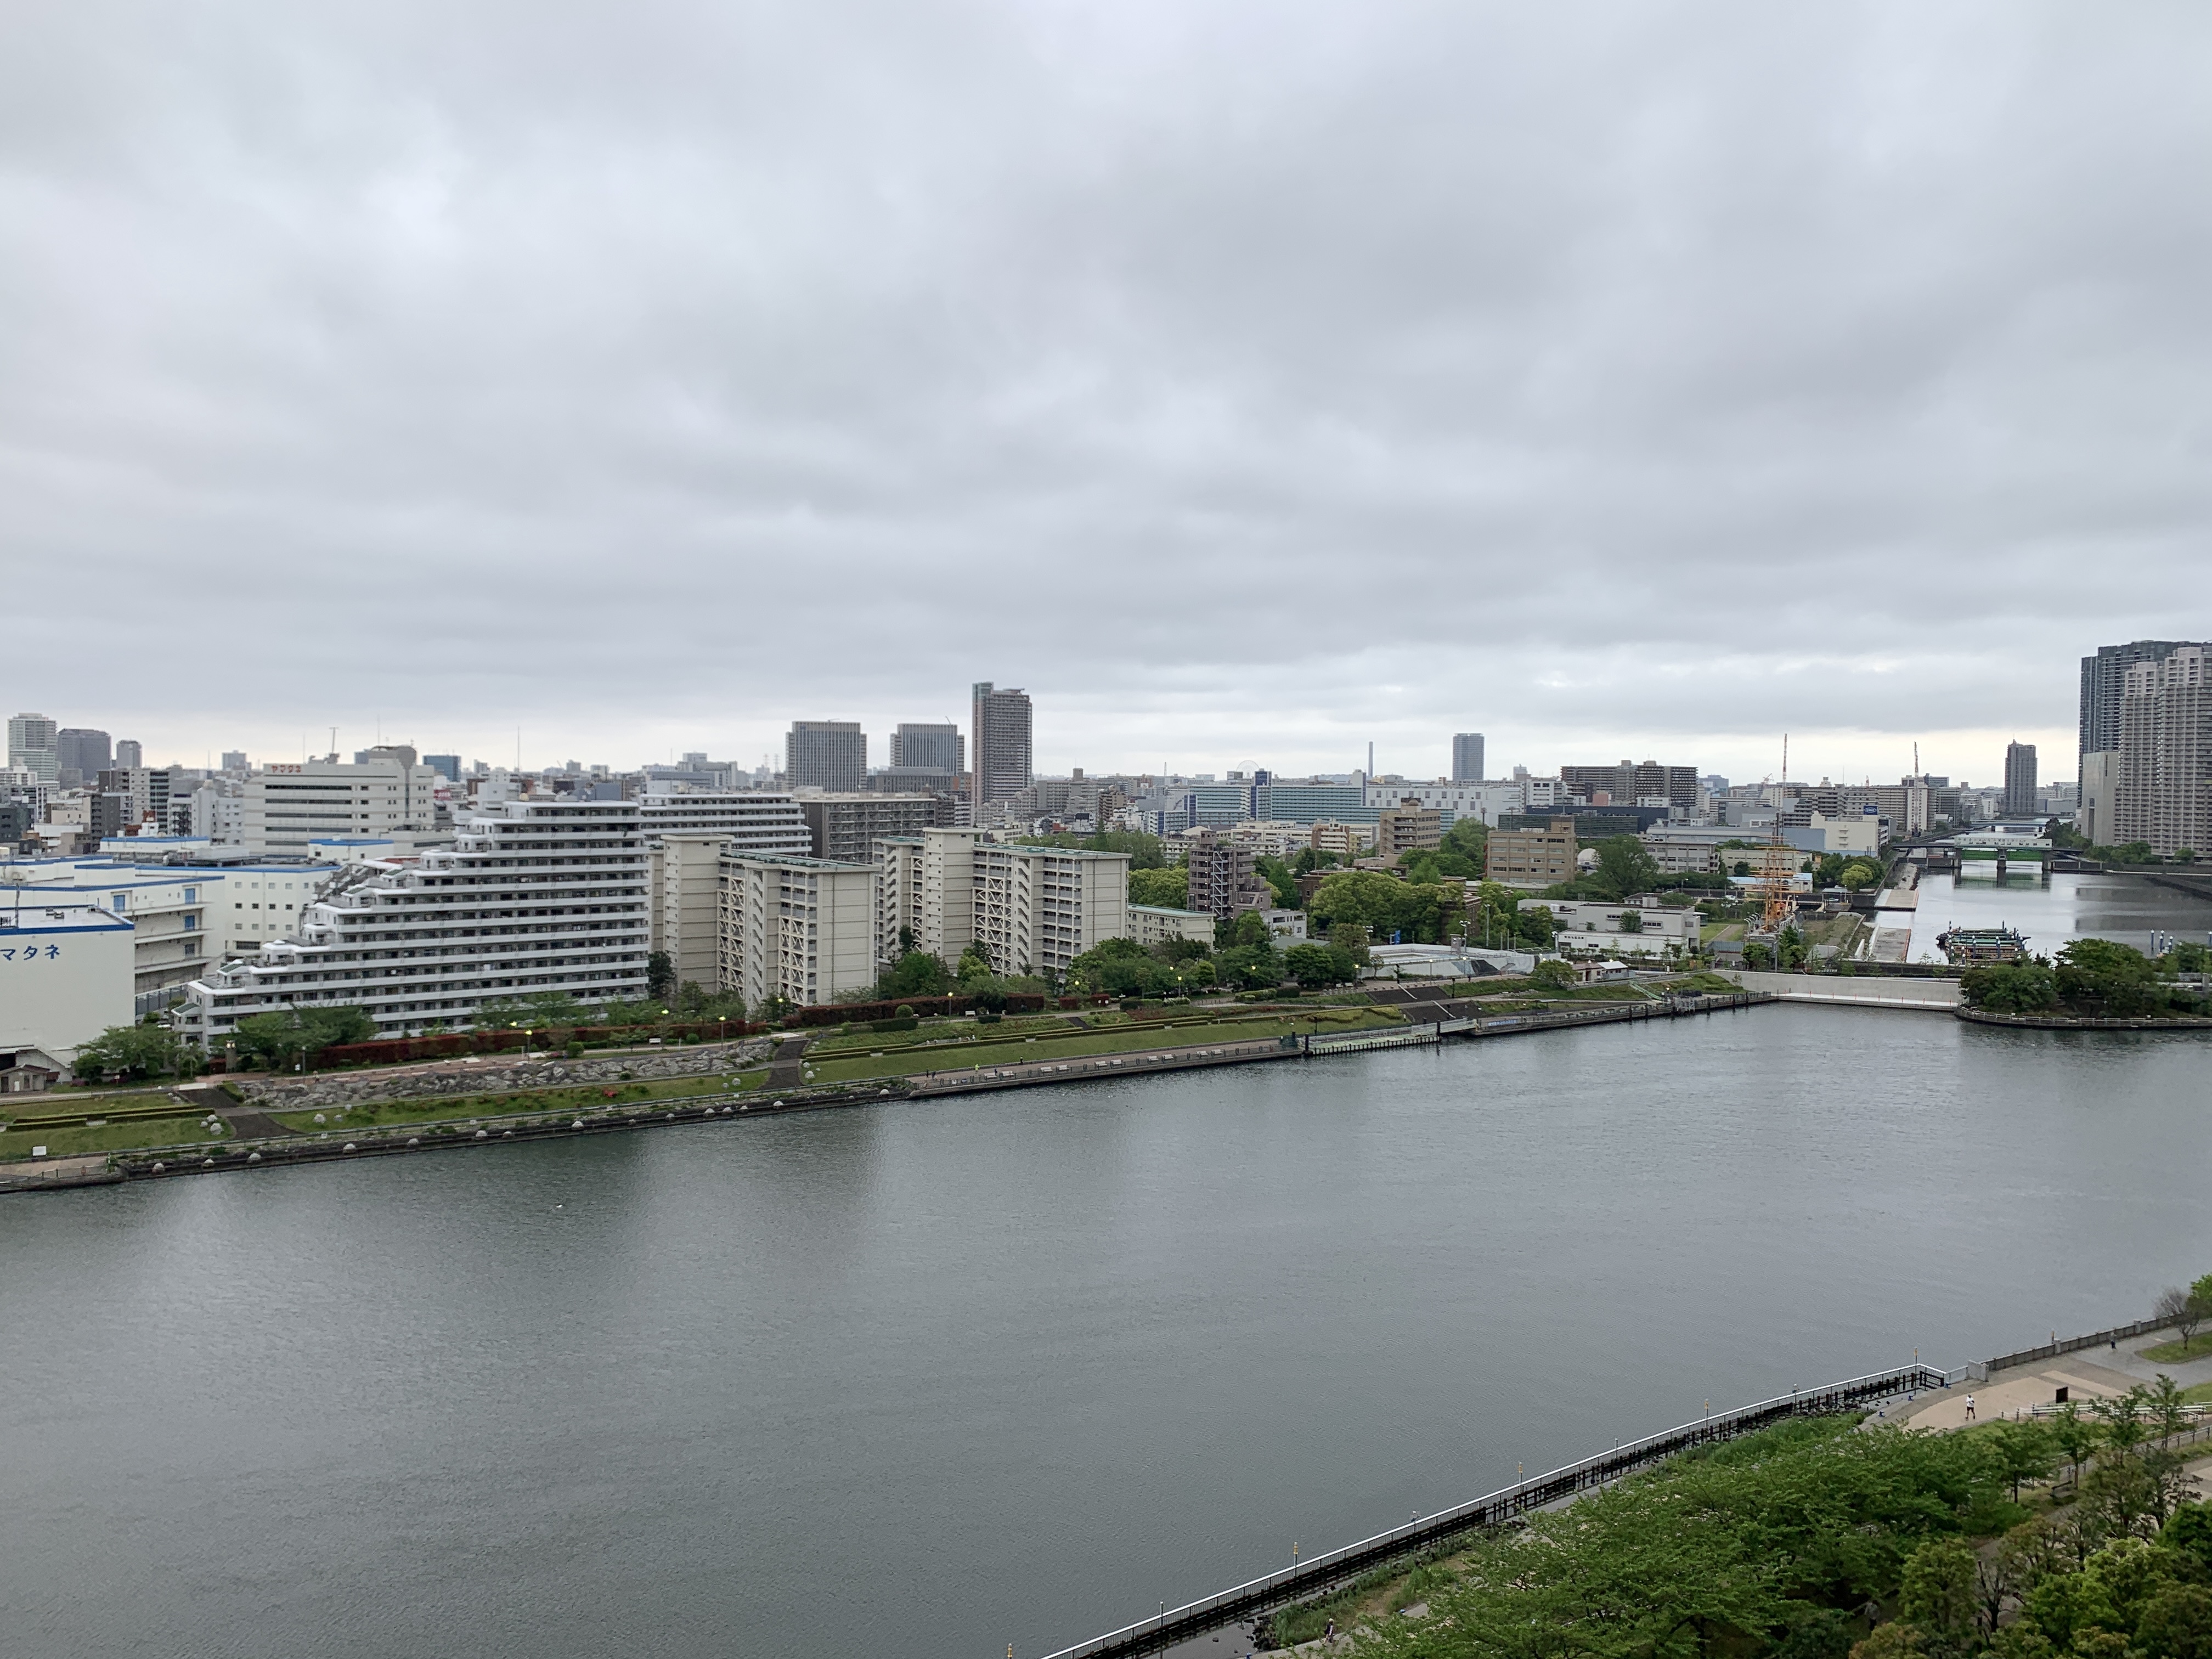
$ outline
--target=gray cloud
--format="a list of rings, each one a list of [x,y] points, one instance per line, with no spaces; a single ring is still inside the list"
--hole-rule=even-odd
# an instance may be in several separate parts
[[[162,753],[398,734],[471,752],[630,761],[681,746],[756,756],[798,714],[890,720],[958,712],[971,678],[1028,684],[1039,701],[1041,758],[1052,764],[1349,765],[1366,740],[1408,771],[1437,768],[1449,730],[1484,728],[1499,763],[1659,754],[1745,774],[1771,769],[1782,729],[1816,769],[1894,774],[1917,735],[1931,767],[1980,778],[2013,732],[2070,753],[2075,657],[2135,634],[2212,635],[2205,585],[2209,107],[2199,82],[2212,25],[2196,8],[1681,8],[641,4],[52,7],[15,18],[0,72],[0,521],[15,629],[0,698],[144,736]]]

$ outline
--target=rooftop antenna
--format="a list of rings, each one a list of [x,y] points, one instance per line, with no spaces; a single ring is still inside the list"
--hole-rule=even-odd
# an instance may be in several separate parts
[[[1913,744],[1913,775],[1917,781],[1921,775],[1920,762],[1918,755],[1917,739]]]
[[[1371,781],[1374,774],[1374,744],[1371,739],[1368,745],[1366,776]]]

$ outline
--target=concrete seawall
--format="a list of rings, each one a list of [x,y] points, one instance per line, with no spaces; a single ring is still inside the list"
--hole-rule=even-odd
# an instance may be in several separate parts
[[[1748,990],[1765,993],[1783,1000],[1942,1013],[1953,1013],[1960,1005],[1960,981],[1951,979],[1794,974],[1732,969],[1726,975]]]

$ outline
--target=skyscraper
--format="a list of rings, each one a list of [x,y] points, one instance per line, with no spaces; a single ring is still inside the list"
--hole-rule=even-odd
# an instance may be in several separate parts
[[[894,769],[939,770],[951,775],[966,770],[966,741],[956,724],[898,724],[891,738],[889,765]]]
[[[91,728],[61,728],[57,738],[58,764],[63,769],[75,769],[87,779],[114,765],[109,732]]]
[[[10,717],[8,723],[7,763],[9,769],[30,771],[38,781],[51,787],[56,783],[58,765],[57,723],[40,714],[25,713]]]
[[[1452,781],[1481,781],[1484,778],[1484,736],[1478,732],[1455,734],[1452,742]]]
[[[2122,717],[2114,773],[2112,845],[2144,842],[2161,856],[2212,848],[2212,647],[2179,645],[2160,659],[2130,664],[2123,682]]]
[[[143,766],[142,744],[136,740],[122,739],[117,741],[114,746],[114,764],[117,768],[137,769]]]
[[[2008,743],[2005,757],[2003,813],[2008,817],[2032,817],[2037,811],[2038,761],[2036,745]]]
[[[1028,788],[1033,781],[1031,704],[1024,690],[1016,688],[1000,690],[985,681],[973,685],[972,742],[969,751],[974,759],[976,802],[989,804],[1001,803]]]
[[[2197,642],[2148,640],[2099,647],[2094,655],[2081,659],[2081,677],[2079,747],[2081,754],[2116,751],[2121,748],[2123,690],[2129,669],[2136,664],[2161,662],[2185,645]]]
[[[866,738],[859,723],[849,721],[794,720],[787,735],[785,774],[787,788],[811,788],[842,792],[857,792],[866,788]]]

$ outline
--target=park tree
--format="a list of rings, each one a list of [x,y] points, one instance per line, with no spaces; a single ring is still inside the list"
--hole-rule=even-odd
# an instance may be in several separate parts
[[[1311,989],[1353,981],[1358,977],[1358,965],[1348,952],[1329,944],[1308,942],[1291,946],[1284,955],[1285,968],[1300,986]]]
[[[951,987],[951,978],[941,957],[936,954],[909,949],[879,976],[876,988],[877,1000],[889,1000],[908,996],[933,996],[944,994]]]
[[[979,941],[971,941],[963,950],[958,961],[956,977],[963,985],[973,981],[991,976],[994,970],[988,949]]]
[[[191,1075],[198,1067],[197,1053],[178,1034],[162,1024],[143,1023],[106,1028],[97,1037],[78,1048],[72,1066],[78,1079],[89,1081],[112,1076],[135,1081],[158,1077]]]
[[[2136,1647],[2149,1659],[2212,1659],[2212,1592],[2201,1583],[2166,1583],[2145,1599],[2135,1626]]]
[[[2026,960],[1984,964],[1967,969],[1960,976],[1961,995],[1968,1006],[1996,1013],[2035,1013],[2055,1008],[2059,1001],[2057,975],[2046,963]]]
[[[2051,1421],[2051,1432],[2054,1443],[2068,1462],[2073,1481],[2078,1488],[2083,1466],[2100,1443],[2100,1437],[2097,1425],[2081,1415],[2078,1407],[2070,1401],[2060,1407]]]
[[[1292,872],[1281,859],[1262,854],[1255,860],[1255,870],[1267,881],[1272,890],[1276,908],[1285,909],[1302,908],[1303,901]]]
[[[2038,1421],[2000,1422],[1990,1433],[1996,1476],[2008,1485],[2014,1502],[2018,1503],[2022,1482],[2047,1479],[2056,1464],[2059,1452],[2049,1431]]]
[[[2209,1310],[2195,1289],[2172,1285],[2160,1292],[2154,1306],[2154,1316],[2173,1328],[2185,1346],[2191,1343]]]
[[[1554,957],[1538,962],[1528,976],[1528,981],[1532,988],[1546,991],[1560,991],[1572,988],[1577,981],[1573,970],[1564,960]]]
[[[246,1018],[239,1022],[233,1039],[239,1052],[271,1069],[282,1069],[302,1062],[330,1047],[374,1039],[378,1027],[364,1009],[349,1005],[327,1007],[300,1007]]]
[[[2158,986],[2156,966],[2140,952],[2126,945],[2097,938],[2072,940],[2057,953],[2057,981],[2060,1000],[2069,1006],[2087,1006],[2119,1017],[2147,1013],[2164,1005],[2165,996]]]
[[[1188,868],[1179,866],[1171,867],[1133,868],[1128,878],[1128,902],[1158,908],[1187,908],[1188,895]]]
[[[1601,840],[1596,844],[1597,859],[1595,878],[1608,896],[1617,900],[1638,892],[1649,890],[1657,883],[1661,872],[1647,848],[1635,835],[1620,835]]]
[[[1844,865],[1838,877],[1838,883],[1854,894],[1882,880],[1883,872],[1880,865],[1863,859],[1855,859]]]
[[[1976,1553],[1972,1546],[1954,1534],[1929,1538],[1917,1547],[1905,1563],[1899,1601],[1900,1614],[1949,1649],[1961,1647],[1976,1626],[1978,1604]]]
[[[647,994],[658,1000],[665,1000],[670,998],[676,989],[676,975],[671,955],[665,950],[649,952],[647,961]]]

